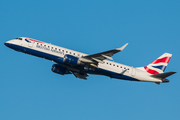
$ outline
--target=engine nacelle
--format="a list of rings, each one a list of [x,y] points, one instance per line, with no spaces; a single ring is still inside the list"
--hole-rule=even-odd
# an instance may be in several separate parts
[[[53,64],[52,69],[51,68],[52,72],[63,75],[66,74],[70,74],[70,73],[67,69],[67,68],[58,64]]]
[[[79,65],[83,65],[83,63],[78,59],[80,58],[67,54],[64,56],[64,63],[69,64],[74,66]]]

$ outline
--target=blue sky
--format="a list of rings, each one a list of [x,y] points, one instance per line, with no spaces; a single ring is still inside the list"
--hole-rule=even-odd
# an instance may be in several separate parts
[[[100,0],[90,1],[71,0],[67,1],[57,0],[15,0],[0,0],[0,46],[1,50],[0,77],[0,120],[47,120],[51,119],[56,120],[70,120],[74,119],[81,120],[117,120],[121,119],[130,120],[132,119],[137,120],[159,120],[180,119],[179,113],[180,111],[180,95],[179,97],[180,86],[179,73],[169,77],[170,82],[165,84],[157,85],[153,83],[135,82],[113,79],[103,76],[90,75],[87,81],[75,78],[73,75],[68,75],[62,76],[51,72],[51,67],[54,63],[50,61],[39,58],[14,51],[4,46],[4,42],[11,39],[22,36],[28,37],[54,44],[71,49],[89,54],[92,54],[120,47],[126,43],[130,43],[123,51],[113,56],[114,61],[131,66],[137,67],[144,66],[148,64],[161,55],[166,52],[174,54],[165,72],[171,71],[175,71],[179,72],[180,51],[179,47],[180,41],[180,13],[180,2],[177,0],[167,1],[169,0],[153,0],[149,1],[139,0],[122,0],[114,1]]]

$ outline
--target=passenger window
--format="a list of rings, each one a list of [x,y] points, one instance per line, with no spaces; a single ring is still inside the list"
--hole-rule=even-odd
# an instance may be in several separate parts
[[[68,51],[65,52],[68,53]]]
[[[75,56],[75,53],[74,54]]]

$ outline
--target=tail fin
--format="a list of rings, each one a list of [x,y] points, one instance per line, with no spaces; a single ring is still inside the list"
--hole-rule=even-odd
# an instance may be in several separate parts
[[[164,71],[169,62],[170,59],[172,55],[173,54],[165,53],[162,55],[154,61],[147,66],[144,67],[144,68],[149,74],[153,74],[153,75],[157,74],[164,73]]]

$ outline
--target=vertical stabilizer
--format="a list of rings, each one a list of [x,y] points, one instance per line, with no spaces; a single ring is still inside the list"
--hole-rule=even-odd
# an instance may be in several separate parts
[[[165,53],[162,55],[147,66],[144,67],[145,70],[150,74],[155,74],[153,75],[157,74],[164,73],[164,71],[169,62],[170,59],[172,55],[173,54]]]

